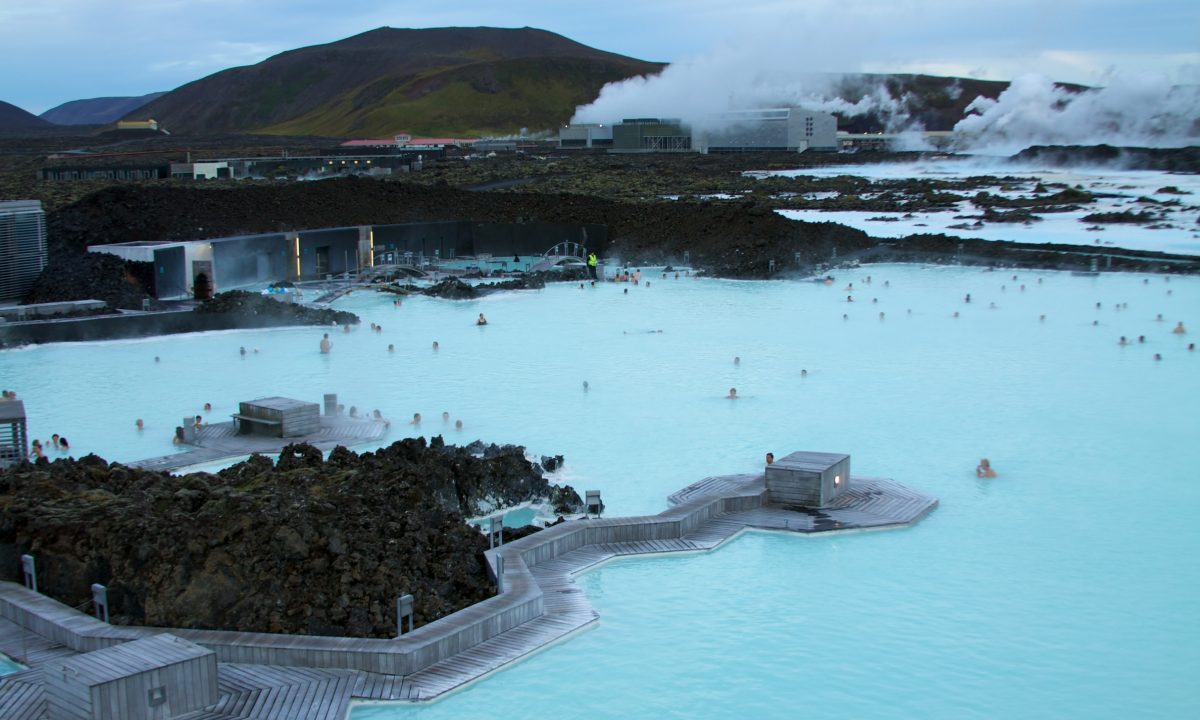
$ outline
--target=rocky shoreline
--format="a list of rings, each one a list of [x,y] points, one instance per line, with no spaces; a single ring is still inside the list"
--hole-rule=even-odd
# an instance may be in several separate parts
[[[540,465],[527,460],[522,447],[475,444],[465,448],[447,446],[438,437],[403,440],[374,452],[356,453],[339,446],[325,460],[319,450],[304,444],[285,447],[275,463],[260,455],[218,472],[175,476],[109,463],[96,456],[21,464],[0,471],[0,563],[6,580],[18,581],[19,556],[27,552],[37,558],[40,591],[72,607],[86,604],[93,581],[107,585],[115,624],[382,638],[396,636],[394,601],[400,594],[414,594],[416,624],[425,624],[495,594],[481,556],[489,544],[482,534],[463,520],[524,502],[547,502],[576,512],[581,504],[575,491],[549,484]],[[544,459],[553,468],[562,462],[559,457]]]

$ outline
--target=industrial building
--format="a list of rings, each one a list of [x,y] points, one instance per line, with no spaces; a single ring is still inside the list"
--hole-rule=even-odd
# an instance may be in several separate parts
[[[574,124],[561,127],[559,133],[559,147],[564,149],[579,148],[611,148],[613,144],[613,125],[590,123],[588,124]]]
[[[795,107],[735,111],[708,117],[695,129],[677,119],[653,118],[627,118],[614,125],[592,124],[578,124],[565,126],[559,129],[559,147],[563,149],[606,148],[615,153],[688,152],[751,152],[774,151],[803,152],[808,150],[837,151],[840,147],[835,117],[827,113],[810,111]]]
[[[619,153],[685,152],[693,151],[691,130],[678,119],[644,118],[631,118],[623,120],[612,128],[613,140],[610,152]]]
[[[828,113],[809,111],[795,107],[730,112],[711,116],[705,122],[706,128],[697,133],[696,148],[700,153],[778,151],[803,152],[807,150],[836,151],[840,149],[835,116]]]
[[[421,258],[448,260],[462,256],[487,256],[539,255],[555,244],[568,240],[599,248],[607,242],[607,226],[592,224],[529,223],[493,223],[462,221],[442,221],[293,231],[186,241],[140,241],[90,246],[89,251],[113,254],[127,260],[154,263],[154,295],[161,300],[182,299],[204,294],[285,281],[310,281],[356,272],[382,264],[421,264]]]
[[[47,245],[45,217],[41,202],[36,200],[23,200],[19,201],[0,202],[0,301],[19,301],[28,291],[47,264]]]

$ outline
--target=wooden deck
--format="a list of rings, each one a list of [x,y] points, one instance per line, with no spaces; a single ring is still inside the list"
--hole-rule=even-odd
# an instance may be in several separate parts
[[[391,641],[139,628],[114,628],[83,617],[75,611],[36,595],[0,582],[0,618],[0,651],[35,668],[0,678],[0,718],[39,720],[47,717],[45,691],[38,667],[76,652],[43,636],[47,624],[71,626],[63,641],[86,650],[102,640],[111,644],[165,630],[217,651],[219,701],[203,711],[180,717],[190,720],[264,719],[287,718],[332,720],[345,718],[351,701],[429,701],[592,625],[600,617],[575,582],[576,575],[614,558],[638,555],[710,551],[749,528],[810,533],[906,526],[916,522],[937,506],[937,500],[883,478],[855,478],[830,507],[814,509],[765,506],[766,491],[762,474],[708,477],[669,496],[673,507],[655,516],[582,520],[561,524],[487,552],[493,570],[503,556],[504,593]],[[384,672],[370,669],[383,666],[410,669]],[[252,657],[255,664],[231,661],[232,657]],[[26,627],[35,625],[43,634],[35,634]]]
[[[198,429],[196,439],[186,451],[127,463],[131,466],[163,472],[173,471],[180,468],[249,455],[255,453],[271,455],[278,454],[287,444],[308,443],[322,450],[329,450],[339,445],[348,447],[378,441],[385,436],[387,429],[384,423],[370,418],[321,417],[318,431],[308,435],[285,438],[251,434],[239,434],[233,421],[205,425]]]

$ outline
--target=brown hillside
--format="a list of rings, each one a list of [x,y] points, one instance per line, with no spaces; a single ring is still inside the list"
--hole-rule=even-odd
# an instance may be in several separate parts
[[[378,135],[403,130],[420,133],[475,130],[508,131],[551,128],[569,118],[578,104],[592,101],[606,81],[659,72],[664,66],[590,48],[553,33],[538,29],[464,28],[405,29],[381,28],[339,41],[285,52],[252,66],[229,69],[183,86],[139,109],[131,118],[153,117],[174,133],[267,131],[281,134]]]

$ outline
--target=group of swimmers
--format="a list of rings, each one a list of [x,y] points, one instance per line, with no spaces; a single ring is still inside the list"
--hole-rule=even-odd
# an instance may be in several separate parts
[[[62,454],[66,454],[70,452],[70,444],[64,436],[54,433],[45,445],[38,439],[34,439],[31,444],[30,459],[34,461],[47,458],[46,451],[47,446]],[[14,397],[9,399],[15,399],[15,393]]]

